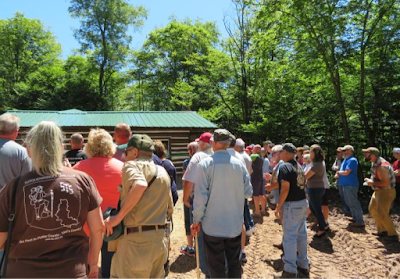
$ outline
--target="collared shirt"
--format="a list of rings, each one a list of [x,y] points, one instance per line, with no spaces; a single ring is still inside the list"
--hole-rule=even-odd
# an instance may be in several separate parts
[[[203,151],[195,153],[190,161],[185,173],[183,176],[182,180],[192,182],[190,183],[195,183],[196,177],[197,167],[200,161],[205,158],[210,157],[208,156],[212,155],[212,151],[211,148],[210,148]]]
[[[253,172],[252,171],[252,161],[250,157],[246,152],[243,151],[239,153],[244,159],[246,167],[249,173]]]
[[[392,167],[384,158],[380,157],[379,157],[375,163],[371,163],[371,169],[370,167],[371,175],[371,179],[375,182],[379,182],[382,180],[378,178],[377,179],[376,174],[377,169],[380,165],[380,167],[388,169],[388,171],[390,182],[390,186],[388,186],[386,187],[395,188],[396,184],[396,180],[394,172]],[[378,190],[383,187],[372,186],[373,191],[374,190]]]
[[[28,156],[26,149],[14,141],[6,139],[0,138],[0,189],[13,178],[27,173],[32,170],[31,160]]]
[[[125,202],[132,185],[139,181],[146,181],[148,184],[154,176],[156,166],[158,169],[158,173],[157,177],[151,186],[147,188],[140,200],[136,205],[124,218],[124,223],[126,227],[131,227],[147,225],[162,225],[166,223],[166,217],[172,216],[173,206],[170,185],[170,177],[163,167],[155,165],[151,158],[146,158],[140,157],[135,160],[125,162],[122,173],[122,180],[121,201],[123,206]]]
[[[339,175],[338,184],[341,186],[351,186],[358,187],[359,183],[357,174],[358,166],[358,162],[354,155],[349,156],[351,157],[346,158],[343,162],[340,167],[340,171],[344,171],[348,169],[352,170],[351,171],[347,176],[343,175]]]
[[[195,188],[193,218],[194,223],[202,222],[202,227],[205,233],[210,236],[231,238],[236,237],[241,234],[243,218],[244,199],[252,196],[252,186],[250,182],[250,177],[246,168],[241,161],[231,155],[225,150],[218,150],[211,156],[202,160],[198,166],[195,184]]]

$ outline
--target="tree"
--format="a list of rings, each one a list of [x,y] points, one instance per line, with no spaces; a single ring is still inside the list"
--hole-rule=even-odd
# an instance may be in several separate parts
[[[34,101],[44,92],[41,90],[53,90],[56,84],[49,84],[51,80],[56,81],[53,79],[45,80],[45,75],[48,79],[52,73],[59,71],[54,68],[50,70],[53,67],[61,66],[61,61],[58,59],[61,52],[61,46],[56,42],[55,38],[43,25],[39,20],[29,19],[25,18],[22,13],[16,13],[13,18],[6,20],[0,20],[0,112],[12,108],[18,108],[35,109]],[[38,88],[39,85],[34,82],[40,80],[45,81],[41,84],[45,87]],[[35,86],[36,93],[31,91],[33,86]],[[30,99],[30,103],[25,101]]]
[[[97,67],[99,72],[98,79],[98,88],[100,96],[111,102],[113,101],[113,97],[109,87],[110,80],[116,72],[124,66],[129,50],[129,44],[132,39],[128,34],[129,27],[136,31],[142,26],[147,14],[143,7],[134,7],[123,0],[71,0],[71,4],[69,11],[72,17],[81,19],[81,27],[75,31],[75,36],[81,44],[81,49],[84,53],[91,51],[89,56],[93,64]]]

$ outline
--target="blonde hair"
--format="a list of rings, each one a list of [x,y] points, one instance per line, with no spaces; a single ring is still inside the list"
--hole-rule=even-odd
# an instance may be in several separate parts
[[[310,154],[304,154],[303,157],[303,161],[304,159],[307,163],[311,164],[309,163],[313,163],[312,162]]]
[[[111,157],[114,155],[116,147],[115,146],[113,142],[113,140],[111,136],[106,130],[98,128],[94,129],[91,129],[90,131],[85,149],[86,154],[90,157]]]
[[[161,140],[157,140],[153,142],[155,143],[154,145],[155,149],[154,154],[158,156],[161,160],[162,159],[166,158],[167,155],[166,150],[164,145]]]
[[[12,114],[7,113],[5,114],[0,116],[0,135],[12,135],[15,131],[19,129],[19,125],[20,121],[19,117],[16,116]]]
[[[42,121],[31,129],[28,133],[25,141],[30,153],[33,167],[37,173],[42,176],[56,176],[62,171],[63,167],[62,159],[63,157],[63,134],[61,130],[54,122],[48,121]]]

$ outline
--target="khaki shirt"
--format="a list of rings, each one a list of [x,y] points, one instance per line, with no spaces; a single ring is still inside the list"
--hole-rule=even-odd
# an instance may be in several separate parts
[[[158,169],[158,176],[150,187],[144,192],[142,197],[136,205],[124,218],[124,223],[126,227],[132,227],[148,225],[162,225],[166,223],[166,218],[171,216],[173,212],[173,208],[170,178],[164,168],[154,164],[151,158],[146,158],[140,157],[135,160],[125,162],[122,172],[122,180],[121,201],[123,205],[132,186],[138,181],[146,181],[148,184],[154,176],[156,166]]]

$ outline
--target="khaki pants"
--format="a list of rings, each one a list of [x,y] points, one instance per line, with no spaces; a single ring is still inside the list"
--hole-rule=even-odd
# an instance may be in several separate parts
[[[164,278],[164,264],[167,259],[167,249],[168,245],[167,240],[164,236],[164,229],[159,229],[157,230],[149,231],[126,234],[122,236],[118,244],[118,248],[112,259],[111,270],[111,278]]]
[[[396,189],[386,189],[384,190],[378,190],[374,192],[371,198],[369,206],[369,211],[376,223],[378,233],[387,232],[389,236],[397,235],[393,222],[389,215],[390,207],[396,196]]]

